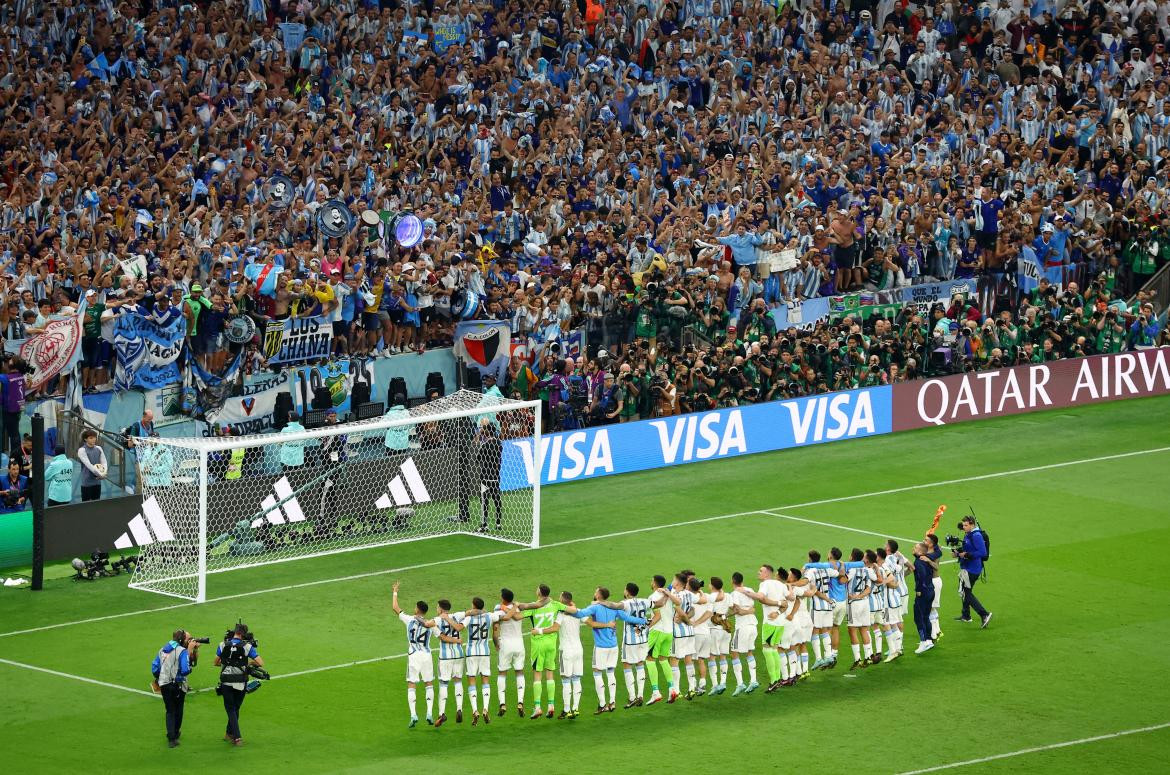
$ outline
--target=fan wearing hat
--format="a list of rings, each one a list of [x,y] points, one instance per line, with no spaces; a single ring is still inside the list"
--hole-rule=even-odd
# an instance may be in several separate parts
[[[200,335],[200,318],[204,312],[212,307],[210,301],[204,297],[204,292],[201,284],[195,283],[190,286],[188,295],[182,298],[181,312],[187,321],[189,339],[192,350],[197,356],[206,353],[206,343]]]

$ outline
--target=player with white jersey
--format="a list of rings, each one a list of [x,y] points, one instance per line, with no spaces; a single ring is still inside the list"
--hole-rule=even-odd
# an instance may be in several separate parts
[[[490,715],[488,711],[491,696],[490,663],[493,626],[506,615],[500,610],[484,612],[484,601],[478,597],[472,599],[472,608],[465,612],[454,614],[454,618],[463,625],[467,634],[466,655],[466,673],[468,677],[468,688],[472,714],[471,726],[476,726],[481,716],[479,705],[480,695],[482,698],[482,718],[485,724],[490,723]],[[477,697],[476,677],[480,680],[480,691]]]
[[[753,692],[758,686],[755,656],[753,652],[757,635],[757,622],[755,610],[755,600],[746,593],[753,591],[743,585],[743,575],[738,571],[732,574],[733,587],[730,610],[734,617],[734,629],[730,648],[731,652],[731,670],[738,685],[732,696]],[[744,683],[741,671],[741,655],[745,655],[749,674],[749,681]]]
[[[812,637],[812,625],[811,602],[818,593],[811,580],[804,578],[800,569],[790,568],[788,575],[788,586],[792,595],[791,626],[785,630],[792,629],[792,635],[789,641],[789,664],[790,672],[795,670],[798,680],[806,680],[809,674],[809,643]]]
[[[628,702],[624,705],[625,709],[643,705],[644,699],[643,695],[646,677],[646,668],[645,663],[648,651],[649,629],[648,625],[634,625],[626,624],[623,628],[621,655],[628,696]],[[624,610],[628,615],[650,621],[654,606],[649,598],[638,598],[639,588],[636,583],[630,582],[625,585],[624,599],[619,603],[606,600],[597,602],[607,608]]]
[[[832,648],[832,636],[835,602],[831,595],[831,589],[834,583],[838,584],[839,571],[820,563],[821,554],[815,550],[810,550],[808,554],[809,560],[804,569],[804,576],[816,587],[818,594],[812,598],[811,608],[812,626],[811,644],[815,660],[811,666],[811,670],[826,669],[836,666]]]
[[[785,621],[782,615],[787,606],[785,599],[787,588],[783,581],[776,577],[776,571],[771,564],[762,564],[758,570],[759,592],[747,590],[743,593],[762,604],[762,619],[761,630],[763,655],[769,679],[768,693],[774,691],[781,684],[781,642],[784,636]]]
[[[560,597],[561,603],[565,605],[567,610],[560,612],[557,617],[557,625],[560,633],[559,646],[559,669],[561,677],[563,704],[559,719],[579,717],[579,708],[582,691],[581,678],[583,674],[583,650],[580,633],[580,620],[569,611],[575,611],[571,592],[563,591]]]
[[[456,712],[456,723],[462,723],[464,694],[463,687],[463,677],[465,653],[463,648],[461,631],[465,626],[451,616],[451,603],[447,600],[441,598],[438,602],[438,614],[436,618],[439,642],[439,685],[438,702],[439,714],[435,724],[436,728],[440,727],[448,720],[445,711],[449,684],[454,683]]]
[[[875,665],[882,663],[882,644],[885,625],[887,602],[887,582],[879,560],[874,550],[866,550],[865,555],[865,564],[874,574],[873,582],[868,600],[871,614],[871,638],[873,653],[869,663]]]
[[[417,601],[413,615],[405,614],[398,602],[399,582],[395,581],[393,585],[392,608],[406,628],[408,644],[407,680],[408,687],[407,694],[411,717],[409,727],[413,728],[419,720],[416,711],[416,684],[422,681],[425,685],[426,718],[428,724],[433,724],[432,711],[434,699],[433,681],[434,673],[430,647],[431,637],[437,633],[436,620],[425,618],[429,608],[425,601]]]
[[[886,608],[883,629],[887,647],[885,661],[890,662],[898,658],[901,653],[901,620],[903,599],[898,587],[899,562],[897,556],[889,553],[885,547],[880,547],[876,551],[881,572],[885,582]]]
[[[678,697],[681,680],[679,661],[683,660],[688,680],[688,689],[685,699],[692,700],[697,695],[695,669],[693,657],[695,653],[695,632],[691,621],[698,596],[691,592],[688,585],[688,576],[682,572],[676,574],[671,589],[679,599],[675,612],[673,627],[672,649],[669,661],[671,669],[673,683],[675,688],[672,697]]]
[[[506,670],[512,670],[515,677],[517,697],[517,709],[519,716],[524,717],[525,677],[525,649],[521,623],[523,616],[514,599],[514,592],[504,587],[501,591],[501,602],[493,609],[501,615],[495,627],[498,649],[498,673],[497,682],[498,716],[503,716],[506,711]]]
[[[869,596],[873,585],[876,581],[876,574],[864,562],[864,553],[856,547],[852,552],[852,560],[843,565],[847,576],[847,621],[854,661],[850,670],[865,666],[873,655],[870,635],[872,617],[869,601]]]
[[[708,663],[711,659],[711,625],[710,621],[712,614],[710,601],[707,595],[702,591],[703,583],[698,577],[692,575],[687,578],[687,588],[692,594],[694,602],[690,617],[690,621],[694,634],[694,651],[693,660],[698,672],[698,681],[694,693],[688,692],[688,695],[697,696],[708,691]]]
[[[708,660],[708,670],[711,675],[712,687],[708,693],[709,696],[721,694],[727,689],[728,661],[731,637],[729,617],[730,613],[731,599],[729,594],[725,593],[723,581],[720,577],[714,576],[709,580],[711,590],[708,594],[708,602],[711,612],[709,633],[711,654]]]

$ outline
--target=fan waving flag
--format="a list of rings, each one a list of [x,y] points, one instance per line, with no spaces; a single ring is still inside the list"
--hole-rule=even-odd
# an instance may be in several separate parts
[[[271,263],[249,264],[244,267],[244,276],[256,285],[259,293],[274,297],[277,289],[277,280],[283,269]]]

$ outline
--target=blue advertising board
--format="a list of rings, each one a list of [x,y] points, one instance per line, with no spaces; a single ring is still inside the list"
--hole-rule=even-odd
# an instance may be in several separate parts
[[[542,435],[541,485],[545,485],[716,459],[889,433],[892,428],[892,387],[883,386],[683,415]],[[504,490],[528,486],[535,476],[536,451],[531,438],[512,440],[505,444],[501,485]]]

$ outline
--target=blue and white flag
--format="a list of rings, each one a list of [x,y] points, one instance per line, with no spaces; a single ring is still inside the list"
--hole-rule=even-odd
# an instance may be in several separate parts
[[[119,368],[115,380],[115,390],[124,390],[135,388],[156,389],[178,382],[181,376],[176,362],[182,350],[187,326],[186,320],[180,316],[165,324],[160,324],[150,317],[135,311],[125,310],[114,319],[114,344]]]
[[[1025,292],[1029,292],[1035,289],[1041,276],[1042,269],[1037,261],[1029,258],[1026,254],[1020,254],[1018,261],[1018,286],[1021,291]]]

